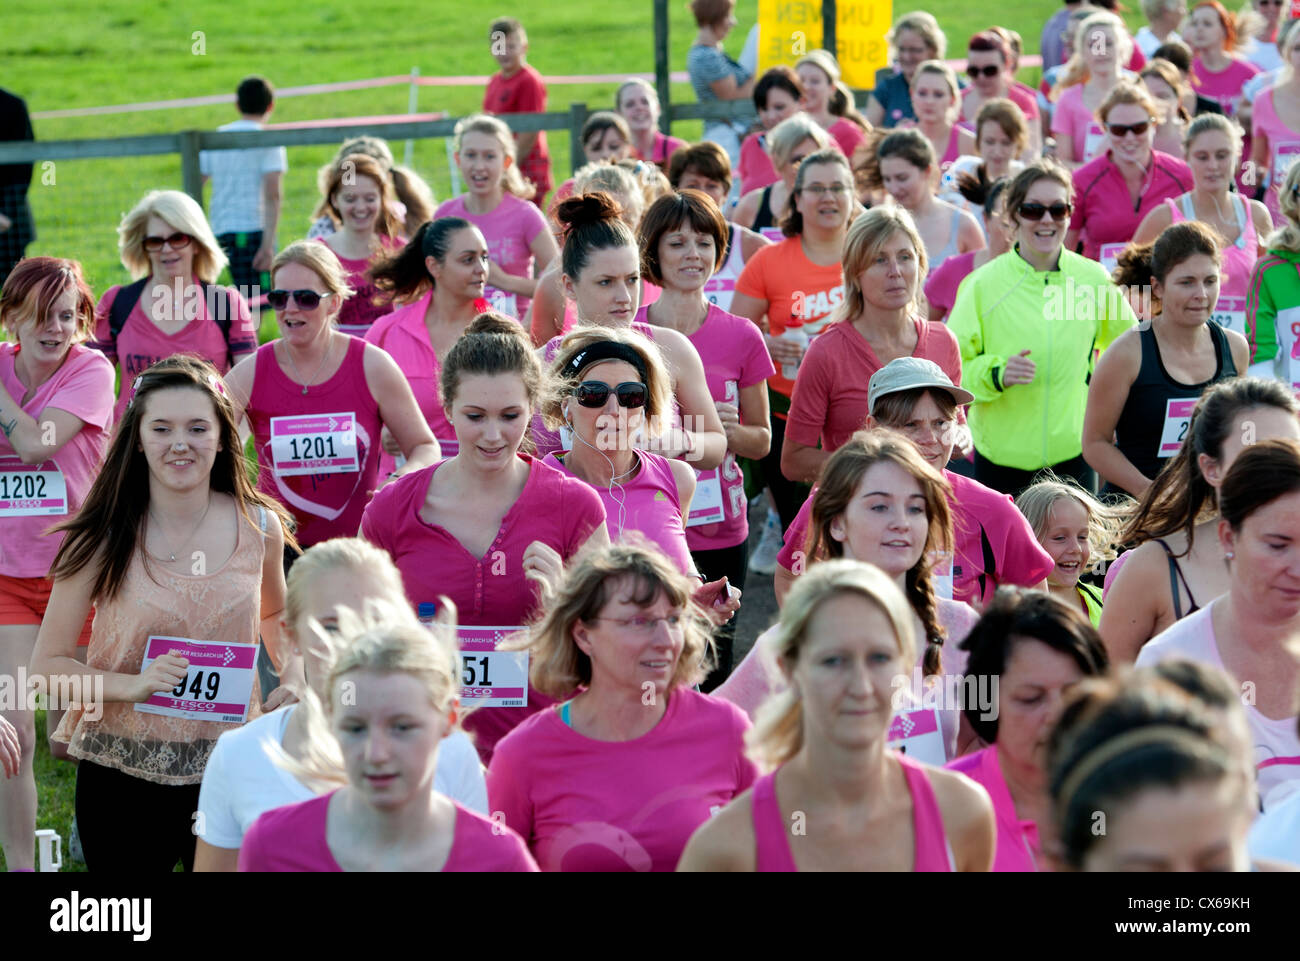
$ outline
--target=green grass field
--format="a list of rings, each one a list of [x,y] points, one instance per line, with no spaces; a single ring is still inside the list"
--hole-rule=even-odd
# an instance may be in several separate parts
[[[551,0],[509,0],[467,17],[461,3],[377,0],[364,4],[327,0],[304,6],[284,0],[196,0],[184,10],[139,0],[67,0],[54,6],[29,0],[7,0],[0,44],[0,84],[25,97],[32,112],[227,93],[248,73],[264,73],[278,88],[409,73],[416,66],[424,76],[480,75],[495,71],[486,36],[490,19],[505,12],[521,18],[530,33],[529,61],[544,75],[653,71],[653,20],[650,0],[627,0],[594,6]],[[81,259],[96,294],[127,279],[116,253],[116,227],[121,215],[150,188],[181,188],[179,159],[173,156],[57,162],[53,184],[43,184],[39,167],[30,192],[40,237],[27,251]],[[89,117],[33,120],[39,140],[111,137],[214,127],[236,118],[232,105]],[[394,87],[285,99],[275,107],[274,122],[407,112],[408,87]],[[291,148],[279,238],[282,245],[304,234],[317,199],[316,169],[332,157],[333,147]],[[66,852],[72,814],[75,768],[51,759],[38,715],[37,775],[40,804],[37,826],[58,829],[65,844],[65,870],[74,869]],[[996,22],[1022,33],[1027,54],[1037,53],[1043,21],[1058,9],[1060,0],[1005,0],[995,8]],[[990,11],[969,0],[950,5],[898,4],[894,14],[925,7],[938,14],[955,52],[973,32],[990,25]],[[421,88],[418,109],[462,116],[481,107],[480,87]],[[610,107],[616,83],[551,86],[548,109],[560,112],[576,101],[597,109]],[[413,165],[445,200],[449,187],[445,148],[441,140],[416,143]],[[670,11],[671,70],[682,70],[695,30],[684,0],[671,0]],[[745,0],[737,10],[739,25],[727,42],[728,52],[737,55],[756,16],[757,3]],[[549,136],[557,184],[568,175],[568,135],[557,131]],[[699,121],[674,125],[674,134],[690,139],[700,135]],[[676,84],[672,95],[684,103],[694,100],[688,85]],[[194,54],[195,31],[201,31],[205,53]],[[1024,70],[1021,79],[1036,82],[1037,70]],[[262,332],[270,337],[274,322],[269,316]],[[392,145],[400,162],[403,145]]]

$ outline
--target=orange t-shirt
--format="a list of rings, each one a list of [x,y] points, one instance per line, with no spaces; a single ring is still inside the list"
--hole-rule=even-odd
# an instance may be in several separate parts
[[[759,249],[746,263],[736,283],[736,292],[769,302],[767,315],[771,335],[778,336],[790,326],[802,326],[811,339],[825,328],[833,311],[843,303],[844,288],[841,264],[821,266],[810,261],[803,251],[801,240],[798,236]],[[770,387],[789,398],[793,390],[793,381],[784,377],[778,363],[776,372],[769,380]]]

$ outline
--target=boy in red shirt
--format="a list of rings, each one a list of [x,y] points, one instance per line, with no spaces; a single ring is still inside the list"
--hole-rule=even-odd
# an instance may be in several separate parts
[[[491,50],[502,70],[490,78],[485,93],[483,108],[489,114],[528,113],[544,112],[546,108],[546,90],[540,74],[525,62],[528,43],[524,28],[517,19],[506,17],[493,21],[490,32]],[[543,200],[553,185],[545,131],[515,133],[517,157],[521,174],[537,188],[531,201],[544,211]]]

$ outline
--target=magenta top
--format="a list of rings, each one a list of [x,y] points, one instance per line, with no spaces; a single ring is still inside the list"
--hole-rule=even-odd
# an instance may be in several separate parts
[[[974,259],[977,251],[971,251],[963,254],[957,254],[947,258],[927,275],[924,285],[924,295],[931,305],[944,309],[944,321],[952,309],[960,283],[972,272]]]
[[[679,138],[667,135],[657,129],[654,134],[650,156],[643,156],[634,145],[632,149],[635,159],[653,163],[662,169],[666,170],[671,156],[679,149],[688,146],[687,142]]]
[[[992,870],[996,872],[1036,872],[1040,844],[1037,824],[1032,820],[1022,820],[1018,817],[1013,800],[1001,769],[997,746],[993,745],[983,750],[963,756],[948,763],[945,768],[966,775],[986,790],[993,804],[996,823],[996,839],[995,856]]]
[[[1264,199],[1274,224],[1282,222],[1279,206],[1279,193],[1289,167],[1300,152],[1300,132],[1288,127],[1278,114],[1274,101],[1274,88],[1269,88],[1259,93],[1254,102],[1251,123],[1252,136],[1262,132],[1266,135],[1268,143],[1270,184]]]
[[[1130,242],[1143,218],[1163,201],[1190,191],[1194,185],[1190,169],[1181,159],[1153,150],[1149,168],[1135,208],[1123,175],[1108,150],[1072,172],[1075,199],[1069,229],[1080,232],[1084,242],[1084,256],[1100,261],[1101,246],[1109,244]]]
[[[605,509],[606,525],[611,541],[623,540],[625,532],[636,531],[643,535],[669,558],[683,574],[691,575],[696,571],[687,542],[677,484],[668,460],[660,455],[644,451],[636,451],[641,466],[635,476],[620,484],[617,493],[598,485],[589,485],[599,497]],[[574,476],[564,462],[565,451],[549,453],[541,463],[560,470],[569,476]]]
[[[485,214],[471,214],[466,208],[464,194],[443,202],[435,211],[435,219],[450,216],[459,217],[477,226],[487,242],[491,260],[512,276],[529,278],[533,276],[534,261],[531,246],[537,235],[547,228],[545,217],[536,206],[507,192],[495,209]],[[513,294],[488,286],[484,295],[498,312],[522,320],[531,302],[531,298]]]
[[[1195,57],[1192,62],[1189,78],[1194,89],[1200,95],[1216,101],[1227,116],[1235,116],[1235,100],[1241,97],[1244,84],[1261,71],[1258,66],[1242,58],[1231,55],[1231,61],[1228,67],[1217,73],[1209,71],[1200,57]]]
[[[339,331],[362,338],[375,320],[389,312],[391,304],[374,302],[381,292],[367,276],[367,272],[375,263],[378,256],[364,259],[344,258],[329,248],[324,238],[317,237],[317,241],[326,245],[340,263],[347,277],[347,284],[354,292],[341,306],[338,316]],[[379,235],[382,256],[401,249],[404,243],[398,238]]]
[[[692,833],[714,813],[748,788],[757,776],[756,766],[745,756],[744,735],[750,725],[743,712],[731,704],[680,686],[671,692],[663,718],[646,734],[631,741],[609,742],[586,737],[564,723],[555,709],[545,710],[522,723],[499,743],[487,776],[490,811],[504,813],[504,823],[523,837],[543,871],[673,871]]]
[[[440,396],[439,386],[440,362],[430,342],[424,318],[432,301],[433,294],[432,289],[420,300],[380,317],[365,334],[365,340],[385,350],[395,361],[411,388],[421,412],[438,442],[444,458],[454,457],[458,450],[458,441],[451,425],[447,420]],[[380,471],[385,477],[396,469],[395,459],[381,451]]]
[[[238,868],[240,872],[339,872],[343,870],[332,854],[327,840],[327,825],[330,800],[336,792],[271,810],[260,815],[245,834],[239,851]],[[520,837],[507,827],[452,802],[457,809],[452,846],[441,872],[536,872],[538,868]]]
[[[710,394],[714,401],[739,405],[740,390],[765,381],[776,372],[758,327],[750,321],[712,305],[707,312],[704,323],[689,338],[701,357]],[[728,451],[720,468],[698,473],[700,483],[720,483],[724,520],[714,523],[690,523],[686,529],[687,543],[692,550],[711,550],[732,547],[744,542],[748,538],[747,501],[744,495],[744,479],[733,453]],[[634,320],[648,325],[648,308],[642,308]],[[698,487],[691,514],[698,516],[701,493]]]
[[[382,426],[378,404],[369,389],[364,372],[365,341],[349,337],[345,357],[337,372],[326,382],[311,386],[306,393],[282,371],[274,355],[274,341],[258,349],[255,361],[255,384],[246,412],[252,428],[259,468],[258,489],[281,502],[293,515],[298,525],[296,538],[304,548],[334,537],[354,537],[367,502],[377,483],[379,438]],[[334,463],[323,473],[283,473],[296,468],[287,463],[277,472],[276,450],[272,444],[272,419],[316,414],[321,424],[338,419],[326,415],[352,414],[355,426],[356,470]],[[305,427],[298,433],[299,438],[330,440],[339,454],[344,452],[329,430]],[[304,456],[291,463],[311,463]],[[279,457],[292,451],[282,446]]]
[[[937,800],[924,765],[902,754],[891,751],[890,755],[901,764],[912,799],[914,842],[914,872],[952,872],[956,870]],[[775,771],[762,777],[755,783],[751,797],[756,847],[756,870],[760,872],[793,872],[798,870],[791,851],[787,831],[788,821],[783,817],[775,791]]]
[[[748,135],[742,142],[737,173],[740,183],[740,189],[745,193],[768,186],[780,179],[766,150],[765,132],[761,131]]]
[[[845,118],[839,118],[827,131],[831,138],[846,158],[852,161],[857,147],[866,142],[867,136],[858,125]]]

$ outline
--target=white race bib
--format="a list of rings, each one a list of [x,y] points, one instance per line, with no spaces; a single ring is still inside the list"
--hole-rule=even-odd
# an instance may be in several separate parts
[[[318,414],[278,417],[271,418],[271,453],[275,472],[281,476],[306,475],[359,472],[359,464],[355,414],[351,412]]]
[[[1109,276],[1116,269],[1118,258],[1128,244],[1126,243],[1112,243],[1100,245],[1098,259]]]
[[[725,519],[721,481],[717,468],[697,473],[697,483],[694,496],[691,501],[689,515],[685,526],[690,527],[706,524],[719,523]]]
[[[893,716],[887,737],[887,747],[905,754],[911,758],[941,768],[947,761],[939,715],[936,709],[928,708],[906,711],[900,711]]]
[[[242,724],[246,719],[253,688],[258,646],[254,644],[231,644],[166,636],[150,636],[140,670],[142,674],[156,658],[165,654],[175,654],[189,659],[187,674],[183,681],[172,691],[152,695],[146,702],[134,704],[134,711],[189,719]]]
[[[1233,330],[1245,336],[1246,304],[1246,297],[1220,297],[1216,306],[1211,315],[1211,319],[1224,329]]]
[[[515,295],[487,285],[485,289],[485,298],[489,301],[492,310],[512,318],[518,318],[517,300]]]
[[[1273,145],[1272,154],[1271,186],[1276,190],[1280,190],[1292,164],[1300,154],[1300,141],[1282,141]]]
[[[461,680],[460,701],[462,705],[478,707],[525,707],[528,702],[528,677],[529,651],[499,651],[495,649],[501,640],[527,628],[521,627],[470,627],[460,626],[457,631],[461,662]]]
[[[1086,132],[1083,156],[1085,162],[1090,161],[1100,154],[1105,147],[1107,139],[1107,133],[1100,125],[1094,121],[1089,124]]]
[[[17,455],[0,457],[0,517],[14,517],[68,514],[68,506],[66,481],[61,471],[50,461],[40,464],[25,465]]]
[[[1197,401],[1194,397],[1190,399],[1168,399],[1158,455],[1163,458],[1175,456],[1180,449],[1190,424],[1191,416]]]

